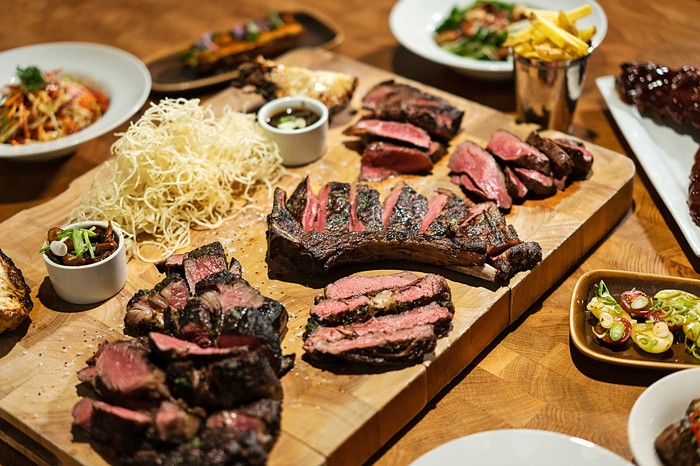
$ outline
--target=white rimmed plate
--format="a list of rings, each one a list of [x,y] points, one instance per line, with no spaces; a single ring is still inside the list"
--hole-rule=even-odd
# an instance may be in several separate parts
[[[630,447],[636,463],[640,466],[663,466],[654,448],[654,441],[663,429],[683,418],[688,406],[693,399],[700,397],[700,368],[694,368],[673,373],[660,379],[648,387],[638,398],[633,406],[628,419],[628,436]]]
[[[76,150],[83,143],[111,131],[138,112],[148,97],[151,87],[151,78],[147,68],[140,60],[128,52],[109,46],[93,43],[71,42],[58,42],[25,46],[0,53],[0,87],[17,81],[16,67],[37,66],[43,70],[61,69],[64,74],[75,75],[108,95],[110,99],[110,106],[103,116],[93,124],[76,133],[52,141],[21,145],[0,144],[0,158],[23,160],[43,160],[61,156]]]
[[[581,466],[586,465],[631,466],[630,462],[612,452],[586,440],[555,432],[527,429],[506,429],[478,433],[453,440],[430,451],[414,461],[410,466],[461,466],[468,465],[491,466]]]
[[[687,205],[689,180],[695,154],[698,150],[700,141],[696,140],[689,134],[680,134],[670,127],[657,123],[651,118],[641,116],[636,108],[623,102],[616,91],[614,75],[596,78],[596,83],[615,121],[635,154],[638,161],[683,234],[694,254],[700,257],[700,227],[693,222]],[[700,130],[696,134],[700,140]]]
[[[401,44],[414,53],[426,59],[452,68],[469,76],[483,79],[502,80],[511,78],[513,71],[512,61],[489,62],[458,56],[440,48],[433,39],[436,27],[447,17],[454,6],[464,7],[471,4],[474,0],[399,0],[392,9],[389,21],[392,33]],[[578,21],[577,25],[582,28],[595,24],[597,31],[592,39],[592,47],[596,47],[601,43],[607,32],[607,18],[601,6],[594,0],[532,0],[519,2],[506,0],[507,3],[522,3],[535,9],[562,10],[568,11],[587,3],[592,4],[593,14]]]

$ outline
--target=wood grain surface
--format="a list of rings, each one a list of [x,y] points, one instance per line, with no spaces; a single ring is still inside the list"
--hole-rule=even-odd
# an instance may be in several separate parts
[[[634,178],[632,207],[607,235],[557,277],[552,287],[496,338],[366,463],[381,465],[406,464],[440,444],[470,433],[503,428],[534,428],[566,433],[587,439],[632,460],[626,432],[629,409],[642,391],[668,372],[615,367],[585,358],[569,343],[568,311],[575,283],[585,271],[606,268],[697,278],[698,264],[658,196],[641,170]],[[269,2],[238,0],[233,8],[228,0],[198,2],[156,0],[111,2],[80,0],[35,1],[5,0],[0,7],[0,50],[41,42],[72,40],[99,42],[117,46],[144,58],[209,31],[263,14],[274,6]],[[678,0],[672,3],[649,0],[600,0],[610,22],[607,37],[591,58],[588,78],[575,115],[573,135],[635,159],[593,83],[595,77],[616,74],[622,61],[649,60],[675,67],[689,64],[700,66],[697,38],[700,34],[700,1]],[[443,90],[458,96],[510,114],[515,110],[512,83],[477,81],[414,55],[396,42],[387,23],[394,0],[328,2],[320,0],[286,1],[285,8],[318,11],[345,30],[345,41],[334,52]],[[44,204],[66,190],[72,181],[110,157],[109,148],[115,137],[108,135],[85,145],[68,158],[42,163],[0,162],[0,222],[35,205]],[[2,465],[60,462],[9,424],[0,421],[0,459]],[[39,392],[17,402],[42,404]],[[0,358],[1,372],[24,370],[5,364],[5,357]],[[55,312],[51,326],[66,318],[66,313]],[[310,460],[312,465],[322,460],[320,453]],[[402,413],[402,406],[392,406],[393,413]],[[25,344],[42,345],[37,340]]]
[[[298,356],[294,369],[282,379],[284,391],[282,435],[271,454],[270,465],[321,464],[353,465],[367,460],[513,321],[525,312],[562,274],[630,208],[634,166],[625,156],[588,144],[596,159],[590,179],[574,183],[554,197],[514,206],[507,218],[524,241],[537,241],[543,249],[543,260],[533,271],[516,275],[506,287],[456,273],[405,263],[405,268],[443,273],[450,281],[456,313],[451,332],[439,344],[434,356],[425,363],[399,370],[372,371],[368,374],[334,373],[333,368],[315,367],[303,360],[300,334],[308,318],[308,311],[326,278],[315,289],[290,281],[267,279],[264,213],[270,211],[271,194],[263,189],[255,198],[260,211],[238,216],[214,231],[195,231],[192,248],[217,239],[241,262],[245,278],[265,295],[283,302],[291,315],[283,349]],[[0,416],[66,463],[98,464],[102,462],[89,444],[73,443],[71,407],[78,401],[76,369],[82,368],[98,343],[122,338],[125,304],[138,289],[150,288],[160,280],[153,264],[130,260],[128,284],[117,296],[98,306],[74,306],[61,302],[54,293],[37,250],[51,225],[66,224],[69,212],[93,180],[92,171],[74,181],[68,190],[53,200],[23,212],[0,224],[3,249],[22,269],[36,299],[30,322],[2,342],[4,366],[9,369],[0,374]],[[294,170],[277,184],[290,193],[303,175],[308,173],[317,190],[328,181],[355,181],[359,173],[359,155],[343,143],[352,140],[341,132],[359,117],[360,99],[373,85],[396,76],[322,49],[298,49],[279,59],[284,63],[315,69],[344,71],[360,78],[351,106],[332,120],[328,151],[320,161]],[[430,88],[466,112],[460,134],[452,141],[451,148],[466,138],[484,144],[492,132],[502,127],[525,137],[532,127],[515,123],[511,116]],[[440,187],[451,189],[446,156],[438,163],[430,176],[411,176],[387,180],[377,185],[383,199],[396,184],[405,182],[427,195]],[[228,90],[211,99],[218,108],[235,101]],[[367,266],[362,271],[375,273],[376,266]],[[328,277],[349,273],[347,268]],[[12,232],[22,229],[22,236],[12,236]],[[25,400],[37,396],[31,405]]]

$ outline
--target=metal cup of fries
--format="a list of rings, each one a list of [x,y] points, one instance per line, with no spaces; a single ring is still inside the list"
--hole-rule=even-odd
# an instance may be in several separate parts
[[[591,13],[591,5],[584,5],[568,12],[558,11],[528,10],[529,27],[510,33],[504,45],[511,47],[513,55],[516,107],[520,119],[552,129],[569,132],[575,108],[582,90],[591,49],[589,44],[596,28],[576,29],[576,21]]]

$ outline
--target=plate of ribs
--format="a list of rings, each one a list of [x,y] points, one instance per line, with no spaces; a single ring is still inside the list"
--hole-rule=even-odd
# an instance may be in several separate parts
[[[607,76],[596,79],[596,83],[608,106],[612,115],[658,194],[673,217],[695,255],[700,257],[700,188],[691,185],[691,180],[700,178],[700,165],[695,163],[700,156],[700,113],[697,109],[700,102],[700,70],[687,66],[674,71],[653,63],[624,63],[619,76]]]

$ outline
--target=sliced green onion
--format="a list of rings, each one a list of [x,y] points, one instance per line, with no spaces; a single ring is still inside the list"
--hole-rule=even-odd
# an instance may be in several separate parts
[[[651,352],[655,344],[654,340],[651,338],[645,335],[642,334],[637,336],[635,341],[642,349],[648,352]]]
[[[621,321],[615,321],[611,326],[609,330],[609,334],[610,338],[614,341],[618,341],[625,335],[626,331],[626,327]]]
[[[608,312],[602,312],[600,315],[600,323],[603,328],[610,329],[614,322],[614,317]]]

